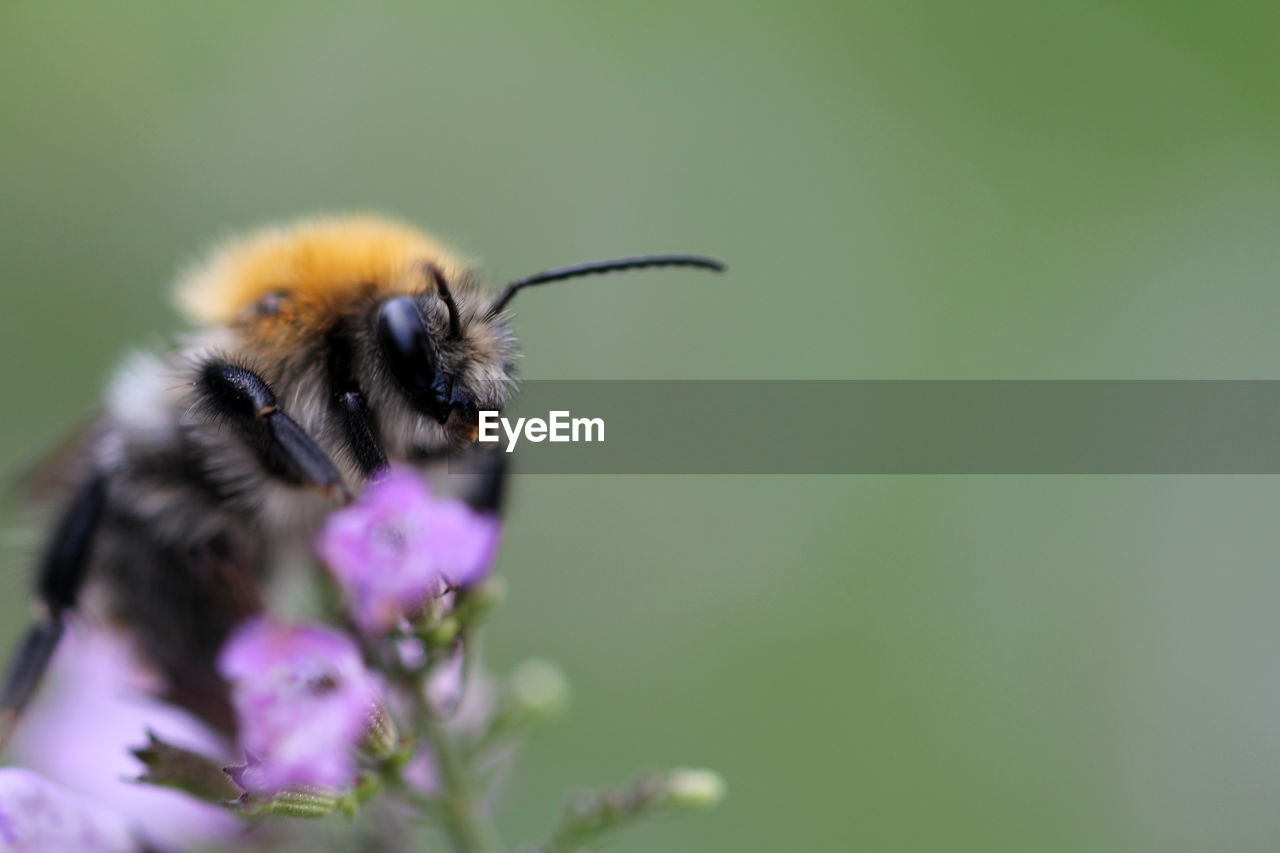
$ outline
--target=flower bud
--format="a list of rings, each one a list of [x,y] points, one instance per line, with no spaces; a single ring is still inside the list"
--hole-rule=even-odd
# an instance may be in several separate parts
[[[428,647],[443,648],[451,646],[459,634],[461,627],[458,619],[451,614],[444,616],[425,627],[420,635]]]
[[[474,626],[482,623],[501,603],[506,598],[507,588],[505,582],[500,578],[491,576],[471,587],[463,590],[455,612],[459,620],[468,626]]]
[[[395,754],[399,746],[398,732],[394,721],[380,702],[373,706],[369,721],[369,727],[359,746],[360,750],[372,759],[379,761],[388,759]]]
[[[509,685],[509,698],[515,711],[532,720],[539,721],[549,719],[561,713],[568,701],[569,691],[567,680],[559,667],[546,659],[534,658],[521,663],[512,674]]]
[[[723,777],[711,770],[701,769],[678,768],[668,772],[666,780],[666,801],[671,807],[685,809],[706,809],[718,805],[724,798],[726,787]]]
[[[152,732],[147,731],[148,745],[132,750],[132,754],[144,764],[146,770],[138,777],[137,781],[159,786],[174,788],[204,801],[214,803],[226,803],[238,799],[242,792],[222,768],[222,764],[200,754],[186,750],[163,741]]]
[[[287,789],[275,794],[271,799],[253,804],[251,811],[256,814],[267,814],[306,818],[318,818],[327,816],[335,810],[342,798],[338,792],[320,789]]]

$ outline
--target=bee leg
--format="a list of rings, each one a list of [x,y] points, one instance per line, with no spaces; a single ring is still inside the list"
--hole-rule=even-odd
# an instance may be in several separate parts
[[[106,477],[100,473],[94,475],[67,506],[47,546],[39,567],[38,595],[46,610],[45,617],[30,628],[12,658],[0,692],[0,752],[4,749],[23,710],[36,690],[62,637],[65,613],[75,607],[84,581],[90,544],[100,518],[106,492]]]
[[[0,697],[0,754],[6,747],[25,707],[36,690],[51,660],[63,633],[63,621],[59,618],[49,618],[30,627],[17,648],[6,672],[3,693]]]
[[[388,461],[384,450],[377,436],[371,415],[362,394],[356,389],[336,391],[335,400],[342,414],[347,440],[353,455],[364,474],[368,477],[387,467]]]
[[[327,455],[296,422],[279,408],[274,394],[264,379],[249,369],[220,361],[208,361],[200,369],[196,384],[199,402],[206,412],[229,422],[237,428],[257,453],[263,465],[271,474],[294,484],[307,484],[328,492],[344,493],[339,472]]]
[[[333,405],[342,423],[346,440],[351,453],[360,469],[367,478],[386,468],[388,461],[377,431],[376,422],[353,370],[352,339],[350,330],[339,327],[328,337],[328,377]]]
[[[505,498],[510,475],[509,454],[499,449],[473,451],[468,458],[473,469],[470,473],[471,481],[462,497],[475,509],[501,516],[505,504]]]

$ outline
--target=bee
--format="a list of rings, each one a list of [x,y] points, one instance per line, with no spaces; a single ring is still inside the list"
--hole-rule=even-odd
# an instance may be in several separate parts
[[[326,515],[391,463],[427,468],[474,454],[479,410],[502,410],[513,394],[516,347],[506,307],[526,287],[602,273],[661,266],[723,270],[719,260],[693,255],[652,255],[568,266],[512,282],[494,296],[481,288],[468,265],[425,233],[404,224],[376,217],[310,220],[263,230],[224,245],[179,278],[176,298],[195,328],[166,353],[135,353],[112,379],[99,415],[64,449],[46,480],[57,483],[60,507],[37,565],[35,591],[39,614],[17,647],[0,691],[0,749],[39,684],[71,614],[85,610],[124,630],[162,679],[164,697],[230,734],[234,726],[226,691],[213,664],[219,647],[235,625],[260,609],[274,569],[305,552]],[[505,468],[497,463],[480,467],[468,500],[481,509],[498,511]]]

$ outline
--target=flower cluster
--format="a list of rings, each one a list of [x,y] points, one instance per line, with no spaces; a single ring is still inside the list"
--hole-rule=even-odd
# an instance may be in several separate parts
[[[474,510],[462,501],[436,497],[424,480],[408,470],[394,470],[371,485],[352,506],[331,515],[317,542],[317,553],[347,597],[355,624],[369,634],[385,633],[422,611],[428,601],[450,587],[469,587],[484,578],[497,552],[500,528],[497,518]]]
[[[379,714],[377,689],[353,639],[323,625],[307,624],[289,625],[261,616],[242,624],[226,643],[218,661],[220,672],[231,684],[233,703],[240,725],[240,741],[250,759],[245,766],[236,768],[234,780],[250,793],[271,795],[290,788],[346,789],[355,782],[356,768],[353,751]]]
[[[388,742],[388,712],[364,660],[366,654],[376,658],[389,637],[414,620],[421,621],[429,606],[453,590],[470,588],[485,578],[497,552],[500,528],[496,517],[476,511],[459,499],[435,495],[427,481],[409,469],[393,469],[372,483],[351,505],[331,514],[316,540],[316,553],[343,598],[347,617],[360,629],[356,637],[319,623],[287,624],[264,616],[246,622],[229,638],[219,658],[220,674],[229,682],[247,762],[229,769],[238,786],[258,801],[300,791],[345,792],[355,789],[359,775],[358,748],[383,741],[365,752],[388,754],[396,745]],[[427,699],[439,693],[441,683],[459,683],[438,707],[456,707],[461,697],[461,655],[455,647],[421,654],[406,674],[422,681],[414,692]],[[418,775],[432,770],[420,760],[411,766]]]
[[[331,514],[316,540],[315,553],[334,594],[316,599],[336,603],[332,611],[298,623],[263,613],[240,624],[226,640],[216,664],[227,685],[236,720],[236,743],[217,750],[206,740],[179,747],[151,729],[131,753],[145,766],[134,788],[158,792],[197,807],[254,819],[255,833],[267,816],[321,817],[340,810],[355,818],[379,794],[399,801],[396,809],[381,809],[373,833],[385,830],[407,811],[427,816],[458,853],[495,853],[503,848],[485,808],[497,764],[509,757],[514,740],[564,706],[567,688],[558,668],[544,660],[527,661],[499,688],[476,674],[474,633],[499,597],[500,585],[488,577],[501,538],[498,520],[454,498],[438,495],[415,471],[394,469],[372,483],[352,504]],[[5,849],[134,850],[139,844],[184,847],[212,836],[158,836],[154,814],[114,810],[83,800],[26,771],[0,770],[0,845]],[[683,770],[641,776],[629,786],[576,800],[545,844],[527,848],[548,853],[584,849],[602,834],[660,812],[707,807],[719,799],[723,785],[713,773]],[[263,833],[239,838],[236,846],[262,842]]]

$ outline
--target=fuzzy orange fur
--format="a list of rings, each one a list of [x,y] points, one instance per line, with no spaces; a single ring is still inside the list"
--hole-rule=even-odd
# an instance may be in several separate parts
[[[205,261],[182,276],[176,293],[179,305],[193,322],[206,325],[240,324],[261,341],[272,339],[281,344],[299,330],[318,330],[339,314],[345,304],[373,291],[392,294],[418,292],[430,286],[422,265],[434,262],[450,281],[463,275],[464,265],[426,234],[404,223],[368,216],[308,220],[261,230],[221,246]],[[265,297],[276,292],[285,296],[278,315],[254,317],[254,307]]]

